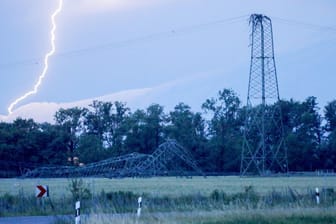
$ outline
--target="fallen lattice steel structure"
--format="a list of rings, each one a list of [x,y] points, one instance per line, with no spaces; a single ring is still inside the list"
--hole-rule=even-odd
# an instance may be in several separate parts
[[[110,158],[105,160],[79,167],[71,166],[54,166],[40,167],[26,172],[22,177],[26,178],[49,177],[105,177],[112,178],[135,177],[145,177],[170,175],[183,176],[200,175],[204,176],[203,172],[198,167],[189,152],[174,140],[168,140],[162,144],[151,154],[147,154],[133,153],[117,157]]]

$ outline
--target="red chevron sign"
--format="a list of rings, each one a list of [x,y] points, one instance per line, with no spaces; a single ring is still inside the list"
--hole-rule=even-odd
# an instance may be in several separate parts
[[[36,197],[40,198],[41,197],[48,197],[49,195],[48,186],[46,185],[40,185],[36,186],[36,188],[35,193]]]

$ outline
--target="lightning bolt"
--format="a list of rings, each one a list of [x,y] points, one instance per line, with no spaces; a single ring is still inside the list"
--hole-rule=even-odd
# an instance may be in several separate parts
[[[55,17],[62,11],[63,1],[64,0],[59,0],[59,4],[57,9],[55,11],[51,16],[52,28],[50,33],[51,35],[51,50],[45,55],[44,60],[44,68],[32,90],[26,93],[12,102],[8,108],[8,113],[11,114],[14,107],[21,101],[25,99],[29,96],[37,93],[38,91],[39,86],[41,85],[44,78],[48,70],[48,63],[49,57],[53,55],[55,52],[56,47],[55,46],[55,41],[56,37],[55,36],[56,26]]]

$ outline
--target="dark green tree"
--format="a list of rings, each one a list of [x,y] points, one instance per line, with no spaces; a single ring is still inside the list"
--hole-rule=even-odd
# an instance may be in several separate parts
[[[89,111],[86,116],[85,123],[87,130],[87,135],[95,135],[99,140],[102,147],[112,149],[113,153],[122,151],[123,145],[123,139],[125,135],[125,131],[124,124],[129,114],[130,109],[123,103],[117,101],[113,103],[108,102],[94,101],[90,106]]]
[[[146,112],[138,109],[133,113],[126,119],[124,129],[125,127],[126,133],[124,145],[125,143],[125,145],[123,153],[129,153],[134,152],[145,153],[147,152],[146,147],[146,131],[148,130],[147,125]]]
[[[66,142],[66,145],[68,157],[68,162],[72,164],[74,155],[75,155],[75,151],[78,146],[79,138],[80,134],[84,132],[85,128],[83,122],[84,118],[87,113],[87,109],[80,108],[76,107],[68,109],[60,109],[60,110],[56,112],[55,117],[56,124],[60,133],[60,136],[62,136],[62,141]]]
[[[204,165],[204,157],[206,156],[205,147],[207,141],[205,131],[205,122],[200,113],[196,113],[192,112],[190,106],[183,103],[179,103],[179,104],[175,106],[174,111],[170,112],[168,119],[169,123],[166,128],[166,136],[176,140],[183,146],[193,154],[194,158],[198,160],[201,165]]]
[[[336,170],[336,100],[333,100],[326,105],[324,109],[324,114],[325,120],[326,122],[324,126],[324,130],[326,131],[326,137],[324,145],[323,150],[321,153],[320,159],[324,169],[331,169]]]
[[[111,155],[111,154],[108,149],[103,147],[100,140],[97,135],[87,134],[82,134],[79,139],[78,146],[76,150],[75,155],[79,158],[79,162],[82,163],[86,164],[99,161],[107,158],[107,157]]]
[[[241,151],[242,139],[241,126],[242,128],[242,116],[240,108],[240,100],[234,91],[229,89],[225,89],[218,92],[218,97],[209,99],[202,105],[202,107],[206,113],[212,116],[208,126],[209,143],[208,148],[210,154],[208,164],[212,166],[208,168],[217,171],[238,171],[239,169]]]
[[[285,129],[288,134],[286,139],[288,148],[288,157],[289,169],[295,171],[300,171],[307,170],[314,171],[319,165],[320,144],[322,136],[321,123],[321,118],[315,97],[308,97],[303,103],[292,101],[282,102]]]
[[[158,104],[153,104],[148,107],[146,111],[145,123],[144,132],[145,130],[144,137],[146,153],[151,153],[165,140],[164,131],[165,124],[167,119],[164,110],[163,106],[162,106]]]

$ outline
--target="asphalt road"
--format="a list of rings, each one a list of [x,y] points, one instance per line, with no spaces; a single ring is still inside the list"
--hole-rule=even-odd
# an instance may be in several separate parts
[[[0,217],[0,224],[54,224],[57,219],[65,220],[69,221],[73,220],[73,224],[75,221],[75,217],[70,215],[61,215],[57,216],[31,216],[9,217]],[[121,214],[100,214],[99,217],[106,217],[106,219],[111,219],[115,223],[124,223],[125,219],[132,219],[135,217],[136,213],[125,213]],[[82,214],[81,216],[81,220],[86,222],[89,217],[88,215]],[[91,217],[92,219],[92,214]]]
[[[75,217],[70,215],[61,215],[57,216],[30,216],[10,217],[0,217],[0,224],[54,224],[57,219],[65,220],[69,221],[73,220],[73,224],[75,221]],[[124,214],[106,214],[100,215],[100,217],[104,216],[109,219],[113,220],[117,223],[122,223],[122,220],[125,220],[125,217],[130,218],[135,217],[135,213],[131,214],[132,213],[126,213]],[[82,214],[81,216],[81,220],[84,221],[88,219],[89,217],[88,215]],[[120,222],[118,221],[121,220]]]
[[[0,224],[50,224],[54,223],[54,222],[56,218],[55,216],[26,216],[22,217],[0,217]]]

